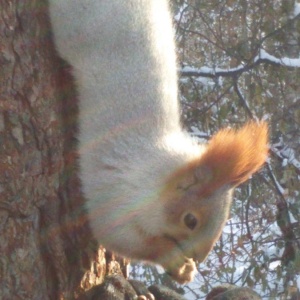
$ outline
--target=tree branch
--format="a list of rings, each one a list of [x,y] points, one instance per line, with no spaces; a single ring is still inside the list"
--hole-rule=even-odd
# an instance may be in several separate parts
[[[185,67],[180,71],[180,76],[185,77],[205,77],[209,78],[224,77],[236,77],[262,64],[277,66],[283,66],[287,68],[300,68],[300,59],[291,59],[286,57],[282,58],[277,58],[269,54],[261,49],[259,55],[254,58],[253,62],[246,65],[241,65],[237,67],[229,69],[216,68],[202,67],[198,69],[195,68]]]

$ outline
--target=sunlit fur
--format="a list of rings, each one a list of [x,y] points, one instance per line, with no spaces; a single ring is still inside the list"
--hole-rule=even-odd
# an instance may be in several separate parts
[[[181,129],[177,93],[177,71],[174,39],[171,19],[167,0],[49,0],[51,20],[55,43],[59,54],[71,65],[79,100],[79,129],[78,144],[80,175],[91,229],[96,239],[107,248],[128,257],[160,264],[180,283],[192,280],[196,269],[193,259],[204,260],[218,238],[228,217],[233,188],[246,179],[263,164],[267,153],[266,123],[251,123],[238,131],[225,129],[215,135],[208,145],[200,145]],[[184,224],[184,215],[192,213],[199,220],[193,231]]]
[[[178,178],[181,173],[187,174],[191,173],[196,177],[203,169],[207,174],[204,180],[201,190],[199,190],[199,196],[206,196],[222,186],[227,184],[234,187],[244,182],[263,165],[266,160],[268,152],[268,128],[266,122],[259,122],[251,121],[239,130],[228,128],[223,129],[216,133],[211,139],[202,155],[174,173],[173,177]]]

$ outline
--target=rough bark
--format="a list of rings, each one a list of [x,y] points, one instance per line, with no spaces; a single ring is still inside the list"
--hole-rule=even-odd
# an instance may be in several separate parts
[[[2,0],[0,4],[0,136],[1,143],[0,152],[0,299],[6,300],[21,299],[75,299],[89,288],[103,281],[105,273],[120,273],[120,268],[114,257],[106,257],[105,249],[96,247],[90,234],[86,221],[79,181],[77,176],[75,148],[76,122],[77,109],[74,84],[66,66],[56,57],[51,37],[49,21],[47,15],[47,2],[43,0]]]

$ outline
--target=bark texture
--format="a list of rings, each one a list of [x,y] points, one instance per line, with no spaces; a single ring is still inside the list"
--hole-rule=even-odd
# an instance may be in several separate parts
[[[43,0],[2,0],[0,4],[0,150],[0,299],[6,300],[21,299],[73,299],[83,294],[85,290],[103,281],[105,273],[121,273],[119,264],[113,256],[108,256],[103,248],[98,248],[93,241],[86,223],[82,197],[76,167],[76,120],[77,110],[75,90],[73,82],[66,65],[56,57],[51,37],[50,26],[47,14],[47,2]]]

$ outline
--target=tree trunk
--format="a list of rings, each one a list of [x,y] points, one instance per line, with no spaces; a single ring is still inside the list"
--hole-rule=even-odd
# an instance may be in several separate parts
[[[277,206],[278,210],[277,215],[277,222],[282,234],[285,244],[285,249],[282,255],[283,262],[287,267],[287,276],[284,284],[287,290],[289,285],[297,286],[296,274],[299,273],[300,264],[298,262],[300,258],[300,241],[296,238],[299,234],[299,230],[292,219],[293,211],[290,209],[288,197],[280,197],[277,202]],[[290,155],[289,160],[292,156],[299,157],[300,152],[297,143],[299,143],[299,132],[298,128],[299,120],[300,88],[299,84],[300,70],[296,68],[297,69],[287,69],[284,75],[287,83],[289,84],[285,87],[284,93],[285,105],[283,116],[286,120],[285,124],[287,124],[285,131],[284,142]],[[282,51],[284,56],[291,58],[298,58],[300,51],[300,33],[299,35],[300,23],[298,18],[292,22],[290,21],[295,18],[294,12],[297,1],[293,0],[289,0],[284,2],[282,6],[283,14],[288,25],[283,32],[283,47]],[[294,184],[295,186],[294,179],[298,175],[293,172],[286,172],[287,175],[283,177],[282,183],[286,186],[287,190],[295,189]],[[298,205],[298,212],[300,207],[300,206],[295,203],[295,209]],[[292,149],[297,149],[295,154]]]
[[[75,299],[93,285],[102,282],[107,268],[113,268],[106,265],[105,250],[97,247],[92,238],[86,221],[79,181],[77,176],[75,148],[76,122],[77,108],[74,84],[64,65],[56,56],[51,37],[46,0],[36,0],[8,1],[2,0],[0,4],[0,135],[1,143],[0,158],[0,299],[6,300],[21,299]]]

